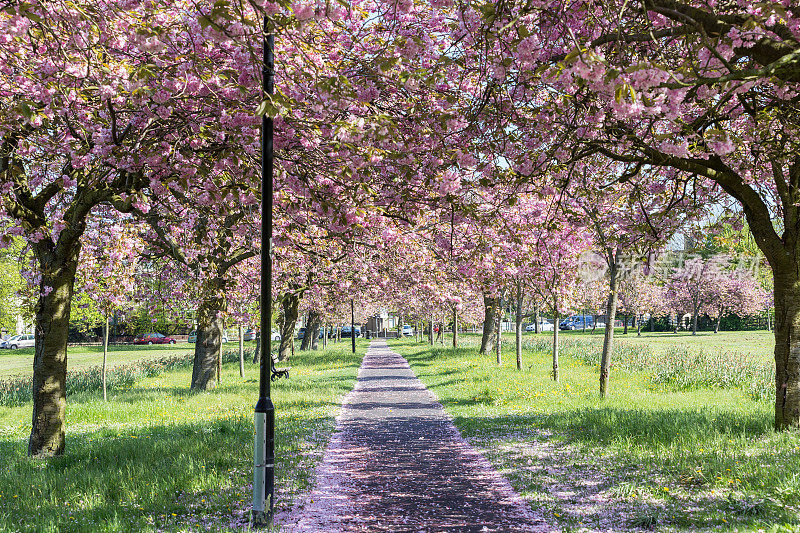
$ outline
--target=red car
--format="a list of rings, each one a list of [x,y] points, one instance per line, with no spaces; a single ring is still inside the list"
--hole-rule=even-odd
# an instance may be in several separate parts
[[[152,345],[153,344],[175,344],[176,340],[172,338],[163,335],[159,333],[147,333],[133,340],[133,344],[139,345],[142,344]]]

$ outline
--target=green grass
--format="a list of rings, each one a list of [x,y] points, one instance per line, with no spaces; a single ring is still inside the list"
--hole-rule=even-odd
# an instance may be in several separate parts
[[[167,372],[157,377],[144,379],[125,391],[113,391],[107,404],[92,394],[76,394],[67,399],[67,450],[65,456],[44,460],[28,459],[25,454],[30,422],[30,404],[19,407],[0,407],[0,531],[145,531],[228,530],[246,517],[251,498],[249,484],[252,475],[253,411],[257,396],[258,367],[248,363],[244,380],[238,376],[238,363],[224,365],[221,385],[211,392],[193,393],[188,389],[192,370]],[[279,511],[290,508],[296,495],[307,491],[313,479],[314,468],[333,428],[333,418],[343,395],[352,388],[366,343],[360,342],[357,355],[350,354],[349,344],[330,345],[326,351],[298,353],[290,362],[292,377],[274,382],[272,396],[276,406],[276,506]]]
[[[775,433],[772,429],[773,411],[771,402],[754,400],[738,388],[700,388],[680,390],[654,383],[647,373],[613,370],[610,397],[600,400],[597,369],[569,356],[561,357],[561,383],[554,383],[550,377],[551,361],[549,353],[525,351],[523,372],[515,369],[513,352],[505,348],[504,364],[498,368],[492,356],[477,356],[477,336],[462,336],[463,349],[431,349],[412,340],[392,341],[392,346],[408,358],[415,372],[437,395],[465,437],[478,447],[536,509],[543,509],[548,520],[562,529],[586,527],[621,530],[637,526],[661,530],[736,529],[800,530],[800,433],[794,432]]]
[[[194,351],[194,344],[184,343],[178,343],[174,345],[109,345],[108,362],[110,366],[127,364],[147,358],[157,358],[187,353]],[[0,349],[0,379],[12,376],[23,376],[32,375],[32,369],[34,353],[34,348],[22,348],[16,350]],[[102,364],[102,346],[69,346],[67,360],[69,370],[79,369]],[[235,342],[223,345],[224,349],[236,348],[239,344]],[[255,343],[251,341],[244,344],[246,349],[254,347]]]

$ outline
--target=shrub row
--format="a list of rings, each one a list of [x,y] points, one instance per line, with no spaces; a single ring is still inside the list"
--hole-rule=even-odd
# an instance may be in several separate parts
[[[138,381],[144,378],[157,376],[167,371],[192,367],[193,354],[188,353],[181,355],[166,356],[153,359],[146,359],[128,364],[115,366],[107,370],[106,377],[108,390],[119,390],[131,387]],[[83,369],[68,371],[66,382],[66,392],[67,396],[79,393],[98,393],[102,391],[102,366],[93,366]],[[32,377],[16,377],[0,381],[0,405],[7,406],[17,406],[32,401]],[[224,350],[222,356],[223,363],[238,362],[238,350]],[[252,361],[252,350],[245,350],[245,361]]]

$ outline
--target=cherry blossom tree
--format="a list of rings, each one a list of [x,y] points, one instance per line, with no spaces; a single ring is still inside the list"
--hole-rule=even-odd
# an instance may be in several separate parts
[[[798,93],[797,54],[800,38],[800,9],[791,2],[713,2],[701,0],[649,0],[639,3],[605,0],[594,3],[540,4],[510,7],[489,13],[484,23],[492,28],[490,40],[507,46],[491,48],[489,59],[503,86],[523,85],[514,91],[515,132],[527,146],[542,147],[544,156],[533,160],[534,164],[551,166],[550,154],[561,163],[599,155],[623,164],[625,170],[608,180],[636,184],[640,173],[649,169],[663,170],[653,186],[676,190],[678,194],[738,204],[757,243],[773,269],[776,313],[776,387],[775,426],[780,429],[800,424],[800,360],[794,347],[800,340],[800,310],[797,306],[800,217],[793,195],[798,173],[797,120],[793,110]],[[524,175],[532,175],[531,163],[518,165]],[[504,67],[510,54],[513,68]]]

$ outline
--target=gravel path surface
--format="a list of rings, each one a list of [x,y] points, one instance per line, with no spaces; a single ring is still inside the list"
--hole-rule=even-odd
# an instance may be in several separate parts
[[[465,531],[483,532],[502,531],[552,531],[549,527],[529,510],[528,506],[486,459],[464,440],[439,402],[415,375],[404,358],[388,348],[384,340],[374,340],[363,361],[355,388],[345,397],[336,428],[317,472],[316,486],[302,507],[281,523],[287,531]]]

